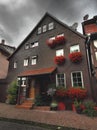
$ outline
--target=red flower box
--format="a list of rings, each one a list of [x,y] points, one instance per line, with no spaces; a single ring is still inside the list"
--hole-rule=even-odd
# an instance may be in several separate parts
[[[59,45],[60,45],[64,44],[66,40],[64,36],[57,36],[55,40],[56,40],[56,44]]]
[[[47,45],[51,48],[53,48],[57,46],[57,45],[61,45],[65,43],[65,41],[66,41],[64,36],[58,36],[54,39],[48,39],[46,42]]]
[[[65,60],[65,57],[63,56],[56,56],[54,60],[56,64],[60,65],[64,64]]]
[[[75,63],[77,63],[81,61],[82,59],[82,53],[80,52],[72,52],[74,53],[70,53],[69,56],[70,60]]]
[[[61,97],[62,98],[67,96],[67,90],[65,89],[57,89],[55,93],[56,97]]]

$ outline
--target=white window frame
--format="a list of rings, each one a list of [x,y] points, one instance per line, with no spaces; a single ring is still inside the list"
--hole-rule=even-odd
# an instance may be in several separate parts
[[[22,77],[22,82],[21,86],[24,87],[26,86],[26,77]]]
[[[64,50],[62,49],[58,49],[60,50],[56,50],[56,56],[64,56]]]
[[[63,74],[64,76],[64,86],[61,87],[67,88],[66,87],[66,74],[64,73],[57,73],[56,76],[56,87],[61,86],[60,84],[59,86],[58,79],[58,74],[61,74],[59,75]]]
[[[94,47],[96,47],[97,49],[97,40],[95,40],[93,41]]]
[[[42,32],[42,28],[40,26],[38,29],[38,34],[41,34]]]
[[[14,64],[14,69],[18,68],[17,67],[17,61],[15,61]]]
[[[62,34],[58,34],[57,37],[64,36],[64,33],[60,33]]]
[[[30,47],[33,48],[39,46],[39,42],[37,40],[36,42],[30,43]]]
[[[47,30],[47,25],[43,25],[43,32],[46,32]]]
[[[70,53],[76,52],[80,52],[80,48],[79,44],[74,45],[70,46]]]
[[[29,43],[26,43],[25,45],[25,49],[29,49]]]
[[[29,59],[27,58],[25,58],[24,61],[24,66],[28,66]]]
[[[32,56],[31,63],[31,65],[36,65],[37,61],[37,56]]]
[[[48,30],[50,30],[54,29],[54,22],[52,22],[48,24]]]
[[[81,76],[81,78],[82,86],[77,85],[79,86],[77,87],[81,87],[84,88],[83,75],[82,71],[73,71],[72,73],[71,71],[71,79],[72,87],[76,87],[78,86],[74,86],[73,79],[73,74],[72,76],[73,73],[77,73],[80,72]]]

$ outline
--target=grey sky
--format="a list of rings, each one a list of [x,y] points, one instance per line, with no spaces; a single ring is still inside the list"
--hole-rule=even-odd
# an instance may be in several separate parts
[[[78,31],[82,32],[81,31],[81,22],[83,21],[83,17],[85,14],[89,14],[89,18],[91,18],[95,15],[97,15],[97,1],[95,0],[0,0],[0,37],[6,40],[6,42],[10,44],[11,45],[16,46],[20,44],[23,40],[30,32],[43,16],[46,12],[48,12],[59,19],[60,20],[70,26],[75,22],[79,22]]]

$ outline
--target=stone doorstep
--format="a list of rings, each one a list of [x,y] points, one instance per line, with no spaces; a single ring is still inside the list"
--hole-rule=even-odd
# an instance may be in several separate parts
[[[33,110],[39,110],[50,111],[50,106],[34,106]]]

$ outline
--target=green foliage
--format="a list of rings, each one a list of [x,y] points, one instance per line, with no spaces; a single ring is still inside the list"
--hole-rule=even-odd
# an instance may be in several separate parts
[[[41,95],[37,95],[35,98],[35,105],[38,106],[43,106],[42,96]]]
[[[81,106],[82,102],[81,101],[77,101],[77,98],[74,102],[74,106],[77,108]]]
[[[97,111],[93,108],[97,105],[92,101],[86,101],[85,103],[84,101],[85,110],[83,111],[83,115],[84,114],[90,117],[97,117]]]
[[[8,102],[10,104],[16,104],[17,96],[18,86],[16,81],[13,81],[9,86],[7,90],[8,96],[7,97],[7,101],[5,102]]]

